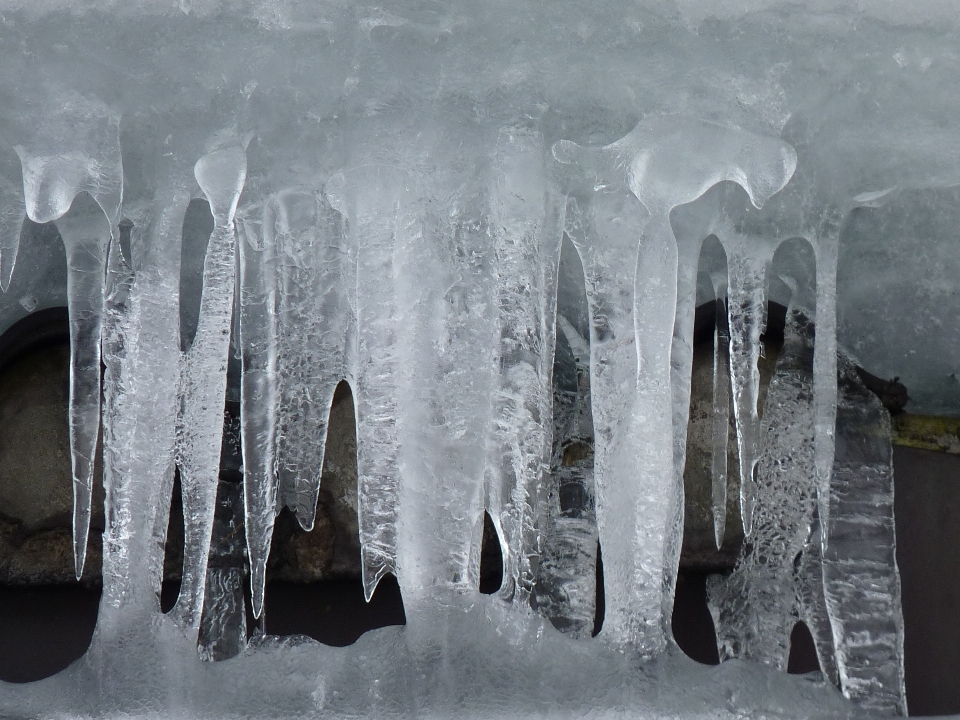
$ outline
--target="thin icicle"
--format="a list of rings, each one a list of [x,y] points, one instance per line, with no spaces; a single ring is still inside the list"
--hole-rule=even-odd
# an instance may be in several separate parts
[[[272,216],[271,225],[275,227],[279,284],[279,365],[281,393],[279,415],[277,471],[279,482],[279,502],[294,511],[301,527],[310,531],[314,523],[323,464],[330,407],[337,384],[348,376],[348,357],[356,343],[355,299],[356,287],[356,254],[350,252],[343,216],[331,207],[324,194],[306,190],[290,190],[279,193],[271,200]]]
[[[730,371],[732,383],[733,407],[737,432],[740,473],[740,496],[741,514],[745,534],[750,536],[756,493],[755,467],[759,456],[760,422],[758,407],[760,379],[758,361],[763,351],[760,337],[766,328],[768,274],[775,244],[764,239],[744,237],[725,222],[717,234],[727,253],[728,265],[728,300]]]
[[[240,282],[239,301],[239,342],[242,355],[241,406],[241,442],[242,446],[245,529],[249,561],[253,615],[258,619],[262,608],[267,565],[277,508],[276,443],[277,407],[278,403],[276,285],[276,241],[273,225],[273,210],[269,204],[263,210],[263,218],[246,217],[237,219]]]
[[[725,286],[725,279],[721,284],[715,281],[714,288],[716,296],[716,318],[713,342],[712,428],[711,467],[712,491],[712,509],[716,546],[718,550],[722,545],[725,533],[728,473],[728,445],[730,430],[729,330]]]
[[[490,200],[497,283],[497,325],[499,329],[499,389],[494,402],[494,433],[486,464],[488,509],[505,543],[503,596],[525,607],[535,582],[540,544],[536,525],[541,483],[551,448],[552,426],[547,420],[551,415],[557,273],[562,235],[558,203],[548,189],[544,172],[542,138],[525,131],[502,132],[498,138]]]
[[[234,300],[236,239],[233,218],[246,175],[246,154],[240,145],[229,145],[206,154],[195,166],[195,178],[209,201],[215,224],[208,246],[204,264],[203,286],[197,331],[193,343],[183,358],[179,453],[185,524],[184,561],[180,598],[173,612],[183,627],[197,629],[200,622],[219,471],[227,368]]]
[[[67,289],[71,344],[69,419],[71,458],[74,496],[73,519],[73,544],[76,573],[78,580],[83,573],[89,529],[95,456],[100,430],[101,374],[101,331],[103,322],[107,252],[111,235],[110,225],[100,206],[85,192],[76,197],[69,211],[57,221],[67,258]]]

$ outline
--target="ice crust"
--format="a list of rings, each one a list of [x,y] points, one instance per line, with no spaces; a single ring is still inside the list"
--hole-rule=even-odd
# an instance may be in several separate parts
[[[0,0],[0,325],[5,328],[33,310],[68,305],[71,342],[70,427],[77,573],[85,562],[95,450],[102,440],[106,515],[101,612],[91,649],[56,677],[21,687],[0,683],[0,714],[16,717],[580,717],[853,717],[906,712],[888,417],[855,376],[847,297],[864,297],[856,272],[868,229],[895,259],[911,252],[876,219],[921,197],[935,226],[960,179],[960,96],[941,90],[957,77],[957,21],[929,7],[904,15],[891,6],[821,13],[773,1],[740,6],[643,3],[397,3],[386,9],[346,2],[100,3],[69,9]],[[347,649],[299,638],[248,637],[242,583],[250,582],[253,616],[261,616],[274,518],[287,506],[305,530],[314,524],[330,404],[342,380],[356,401],[359,526],[363,585],[368,601],[387,572],[400,582],[408,625],[371,632]],[[698,276],[705,272],[718,319],[713,342],[711,489],[717,546],[725,538],[727,475],[737,471],[745,542],[735,571],[709,590],[723,664],[708,669],[681,656],[670,628],[681,541]],[[181,479],[185,538],[182,594],[172,612],[159,613],[159,588],[175,468]],[[184,216],[191,198],[205,198],[213,219],[197,308],[181,279]],[[221,483],[228,366],[237,368],[243,499]],[[763,406],[758,368],[770,299],[789,306],[784,344]],[[503,549],[504,577],[496,597],[477,594],[484,511],[489,513]],[[823,674],[786,676],[789,630],[800,619],[812,629]],[[916,299],[949,335],[960,311],[932,281]],[[948,387],[917,360],[905,360],[928,409],[937,407],[923,386]],[[245,539],[234,543],[216,507],[243,503]],[[595,640],[596,565],[602,547],[605,616]],[[726,465],[731,418],[739,463]],[[894,341],[876,361],[889,368],[899,352]]]

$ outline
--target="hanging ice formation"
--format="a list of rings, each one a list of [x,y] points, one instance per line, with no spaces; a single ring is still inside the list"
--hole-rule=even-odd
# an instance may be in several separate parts
[[[65,252],[71,351],[69,411],[76,573],[85,565],[98,444],[102,449],[105,518],[100,615],[92,648],[75,666],[35,685],[0,684],[0,716],[470,717],[479,716],[850,716],[905,712],[902,627],[894,536],[889,422],[838,346],[838,270],[846,221],[859,208],[877,207],[903,188],[948,187],[960,182],[957,132],[942,125],[960,114],[934,91],[956,77],[952,37],[930,36],[942,52],[902,83],[876,59],[899,37],[877,17],[841,48],[792,4],[764,3],[766,10],[706,19],[689,3],[583,7],[565,0],[486,11],[489,3],[393,3],[390,10],[298,0],[205,3],[146,0],[130,10],[52,13],[19,0],[0,0],[0,276],[2,323],[19,321],[43,276],[29,261],[33,223],[55,223]],[[275,519],[287,507],[305,530],[315,523],[331,403],[339,382],[348,383],[356,404],[359,546],[366,599],[389,572],[400,582],[408,626],[378,629],[347,649],[256,634],[248,638],[247,613],[263,616]],[[710,599],[722,659],[744,659],[707,669],[684,658],[672,640],[671,621],[681,547],[698,271],[706,273],[717,320],[712,342],[708,469],[716,545],[736,534],[725,496],[737,486],[745,541],[734,573],[710,584]],[[205,249],[198,309],[181,279],[184,217],[191,199],[206,199],[214,225]],[[164,548],[176,473],[182,488],[185,539],[182,587],[173,611],[159,613]],[[760,371],[769,300],[790,287],[785,337],[764,402]],[[813,633],[824,678],[785,675],[790,629],[802,619]],[[504,556],[501,590],[490,598],[477,592],[484,513],[491,519]],[[224,482],[224,415],[231,362],[230,402],[240,406],[233,486]],[[834,67],[858,68],[858,95],[833,98],[822,76]],[[776,13],[805,29],[789,42],[765,42]],[[779,267],[778,258],[797,251],[809,261],[805,277]],[[789,53],[798,42],[805,57],[834,52],[812,71]],[[706,239],[724,261],[704,270],[700,260]],[[181,316],[196,311],[196,334],[181,336]]]

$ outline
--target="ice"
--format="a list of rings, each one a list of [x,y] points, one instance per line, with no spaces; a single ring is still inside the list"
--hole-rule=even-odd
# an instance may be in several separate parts
[[[333,177],[328,184],[328,194],[332,206],[349,220],[349,246],[356,249],[357,279],[356,283],[357,345],[355,365],[350,374],[357,412],[358,472],[358,504],[364,590],[368,602],[383,574],[396,571],[400,443],[397,418],[402,377],[408,370],[402,366],[404,333],[400,327],[399,266],[416,239],[415,219],[405,203],[405,179],[395,168],[366,165]]]
[[[801,307],[792,306],[787,311],[784,341],[767,394],[759,433],[756,494],[752,506],[754,531],[744,544],[732,575],[722,578],[714,576],[709,586],[710,607],[716,629],[721,659],[740,657],[752,659],[786,670],[789,655],[791,630],[799,617],[800,577],[794,563],[807,547],[816,507],[816,490],[814,466],[813,327]],[[824,606],[821,597],[807,596],[807,607]],[[819,564],[808,569],[812,575],[820,574]]]
[[[727,496],[729,424],[730,420],[729,327],[727,322],[728,310],[720,284],[714,286],[718,298],[716,302],[716,322],[714,335],[713,380],[712,392],[713,406],[713,416],[711,462],[712,500],[715,538],[717,549],[721,547],[725,533]]]
[[[586,150],[563,140],[554,147],[554,156],[563,163],[575,162],[598,179],[589,202],[593,217],[588,221],[580,210],[579,228],[568,230],[584,260],[591,314],[592,387],[597,438],[596,464],[597,508],[606,577],[606,622],[617,641],[638,643],[642,652],[654,654],[664,646],[682,534],[682,452],[675,449],[673,428],[661,421],[665,415],[687,418],[691,351],[673,361],[677,375],[685,378],[673,397],[670,370],[675,316],[681,328],[692,327],[692,301],[696,282],[678,285],[678,247],[669,221],[672,208],[695,200],[724,179],[739,182],[757,207],[786,184],[796,167],[796,154],[786,143],[686,118],[665,116],[644,121],[622,139],[602,149]],[[640,476],[628,487],[610,481],[634,472]],[[627,190],[643,204],[628,211]],[[698,254],[687,251],[684,258],[686,268]]]
[[[14,153],[8,151],[0,162],[0,290],[6,292],[9,287],[15,266],[23,226],[25,202],[19,162]]]
[[[98,204],[86,193],[80,193],[74,200],[67,213],[57,219],[57,226],[64,244],[67,260],[67,289],[70,323],[70,337],[71,351],[69,421],[74,497],[73,541],[76,575],[80,578],[84,567],[90,519],[95,456],[100,430],[101,374],[101,333],[103,316],[107,254],[111,233],[109,222]]]
[[[90,650],[72,667],[35,685],[0,684],[0,715],[16,717],[783,717],[853,717],[905,711],[887,418],[849,372],[848,354],[882,377],[908,376],[913,412],[958,412],[957,187],[960,180],[960,102],[955,91],[957,14],[941,3],[877,3],[825,10],[779,0],[745,3],[648,0],[602,3],[391,2],[389,9],[301,0],[142,0],[136,3],[0,0],[0,290],[0,331],[33,313],[67,305],[73,334],[72,455],[77,482],[75,552],[80,569],[89,516],[90,460],[101,437],[106,501],[100,615]],[[408,625],[371,632],[347,649],[264,635],[264,585],[275,514],[288,507],[305,530],[314,526],[332,396],[345,380],[356,402],[359,524],[363,588],[368,601],[386,572],[398,576]],[[685,659],[670,634],[681,538],[684,470],[709,478],[716,544],[739,535],[725,516],[727,486],[740,485],[746,539],[738,570],[712,589],[724,663],[710,669]],[[695,311],[713,302],[716,314],[708,445],[687,453]],[[187,535],[181,596],[171,614],[159,613],[164,546],[178,467]],[[764,406],[760,380],[768,300],[790,305],[786,342]],[[198,293],[183,233],[190,198],[208,201],[213,223]],[[505,559],[501,592],[483,597],[477,587],[484,512],[490,513]],[[791,627],[802,620],[812,633],[823,673],[791,678],[782,672]],[[731,418],[737,435],[740,474],[726,464]],[[262,620],[248,642],[248,611]]]
[[[281,397],[277,470],[281,503],[294,511],[301,526],[307,531],[313,528],[323,460],[329,410],[337,384],[348,377],[356,342],[355,298],[356,290],[356,252],[349,247],[343,217],[331,207],[324,193],[299,187],[275,195],[270,220],[276,236],[280,290],[279,325],[279,357]]]
[[[539,522],[544,537],[534,599],[537,609],[549,619],[555,627],[575,638],[589,638],[595,628],[596,617],[598,541],[593,464],[594,435],[591,408],[589,343],[565,316],[557,315],[557,324],[559,331],[554,369],[554,436],[550,470],[552,486],[546,494],[544,511]]]
[[[728,262],[728,300],[730,373],[733,389],[733,409],[736,420],[740,475],[740,502],[745,534],[751,534],[756,491],[755,468],[757,462],[760,427],[758,405],[760,381],[758,363],[762,350],[761,336],[766,326],[767,296],[767,277],[776,244],[764,239],[744,237],[729,225],[717,231],[726,251]]]
[[[903,662],[904,629],[900,602],[900,580],[896,558],[891,427],[889,415],[876,396],[865,388],[857,375],[855,365],[842,355],[838,364],[838,395],[836,430],[836,450],[831,483],[831,515],[830,540],[823,557],[824,589],[833,629],[837,665],[843,693],[865,707],[884,714],[907,714]]]
[[[81,576],[85,560],[90,517],[94,458],[100,431],[100,338],[104,306],[107,248],[119,221],[123,174],[120,155],[118,116],[104,105],[75,93],[65,93],[59,107],[47,107],[45,117],[15,149],[21,161],[24,201],[27,215],[35,222],[60,221],[58,225],[67,254],[67,295],[70,314],[71,358],[69,421],[74,498],[73,544],[76,575]],[[0,285],[8,286],[18,248],[16,225],[5,213],[2,263]],[[7,194],[7,201],[16,199],[19,193]]]
[[[227,144],[210,152],[197,161],[194,172],[198,183],[209,201],[214,223],[204,263],[203,286],[197,330],[193,343],[184,355],[181,377],[182,393],[180,424],[178,435],[178,459],[184,504],[184,563],[180,595],[173,612],[183,627],[197,629],[200,623],[219,469],[226,381],[226,368],[234,303],[236,238],[234,224],[234,215],[246,175],[246,154],[240,144]]]
[[[241,437],[245,517],[244,522],[250,566],[252,601],[254,617],[259,617],[262,609],[266,570],[277,509],[277,446],[278,381],[277,282],[277,240],[272,222],[274,218],[269,206],[263,212],[264,217],[251,216],[236,219],[239,253],[239,342],[243,367],[241,383]]]
[[[485,463],[486,505],[504,542],[504,579],[501,594],[518,606],[526,605],[536,581],[540,544],[537,525],[542,479],[549,460],[553,426],[546,421],[552,410],[552,385],[557,277],[562,234],[561,217],[563,206],[554,188],[548,188],[542,161],[544,150],[541,136],[524,131],[502,132],[497,140],[491,182],[490,201],[493,227],[496,286],[497,327],[499,331],[499,375],[493,409],[494,434]]]

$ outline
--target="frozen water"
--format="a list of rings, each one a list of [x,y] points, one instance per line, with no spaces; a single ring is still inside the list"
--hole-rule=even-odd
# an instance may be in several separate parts
[[[386,8],[302,0],[89,2],[0,0],[0,322],[4,329],[34,311],[67,305],[71,323],[71,426],[77,570],[83,566],[95,449],[102,440],[106,519],[101,614],[91,650],[66,672],[31,686],[0,685],[0,714],[7,716],[577,716],[840,717],[905,710],[887,417],[852,375],[847,355],[907,380],[918,411],[957,412],[960,402],[955,234],[960,141],[956,12],[936,2],[811,9],[786,1],[581,3],[397,2]],[[262,615],[274,518],[286,506],[305,529],[314,525],[331,399],[341,381],[349,383],[357,408],[359,537],[366,598],[388,572],[399,578],[409,625],[375,632],[348,649],[248,634],[243,586],[249,574],[253,615]],[[734,418],[745,543],[735,574],[712,587],[723,664],[697,667],[678,653],[669,627],[681,543],[695,308],[716,303],[709,474],[717,544],[725,534],[728,427]],[[183,586],[174,612],[161,616],[158,597],[175,467],[181,474],[186,537]],[[181,274],[184,215],[191,198],[203,197],[213,217],[197,301]],[[222,483],[227,367],[233,362],[240,409],[243,483]],[[763,407],[759,370],[768,299],[790,305],[785,343]],[[483,512],[491,515],[504,555],[504,582],[495,598],[477,594]],[[790,627],[799,619],[811,628],[824,676],[792,678],[782,673]],[[590,641],[599,591],[605,596],[603,629]],[[245,537],[236,531],[242,485]],[[601,546],[604,587],[595,586]]]
[[[839,366],[839,399],[837,407],[837,447],[831,483],[831,538],[823,557],[824,590],[832,622],[837,666],[845,695],[856,699],[865,707],[892,714],[906,714],[903,666],[903,625],[900,601],[900,581],[895,553],[896,547],[893,506],[893,477],[890,418],[879,399],[865,388],[850,360],[842,356]]]

